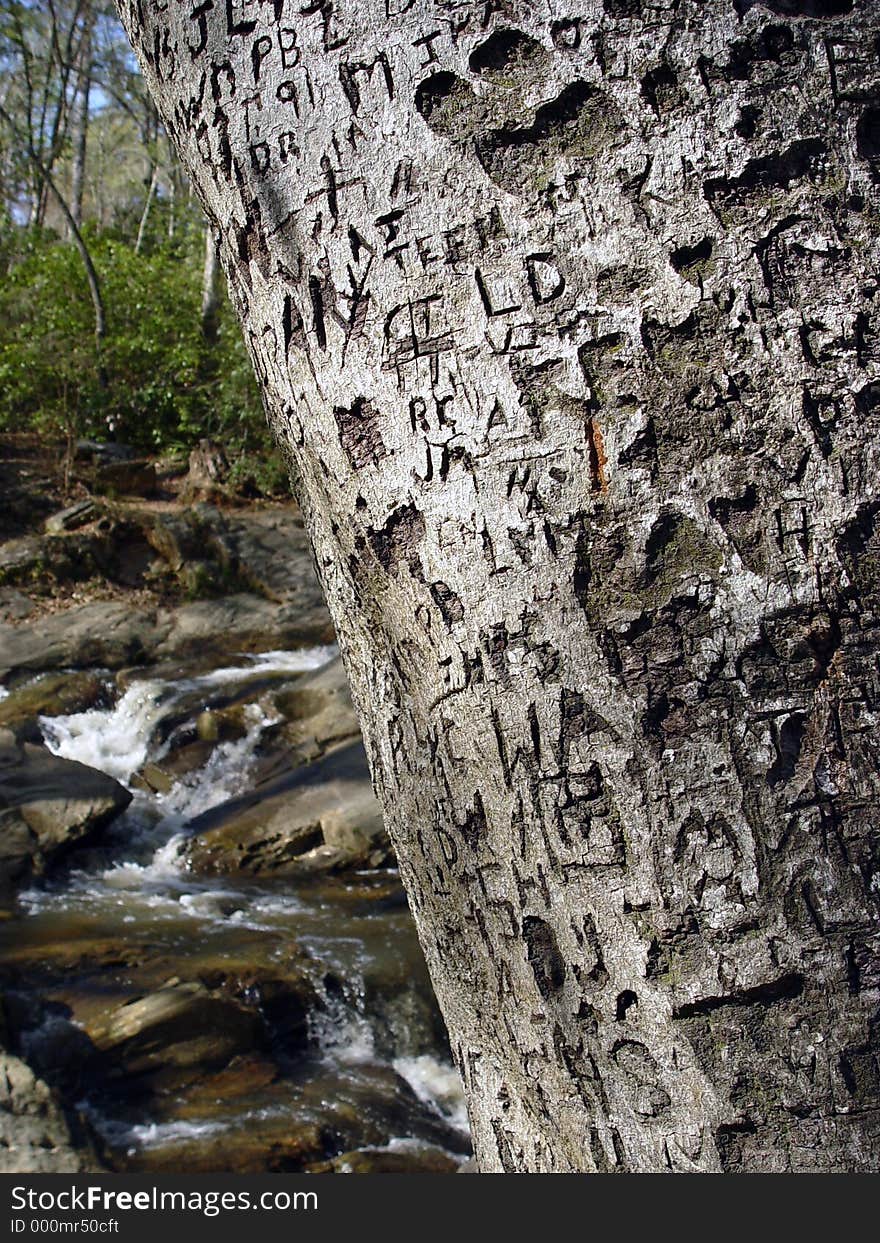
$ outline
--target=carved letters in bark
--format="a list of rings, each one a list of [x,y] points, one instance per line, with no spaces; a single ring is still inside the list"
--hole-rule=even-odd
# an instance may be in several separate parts
[[[876,271],[880,206],[880,16],[873,0],[825,3],[790,0],[487,0],[120,0],[121,11],[163,115],[223,244],[223,259],[273,424],[289,456],[360,708],[374,772],[467,1091],[481,1168],[513,1170],[869,1169],[876,1163],[880,1077],[876,1060],[878,748],[880,317]]]

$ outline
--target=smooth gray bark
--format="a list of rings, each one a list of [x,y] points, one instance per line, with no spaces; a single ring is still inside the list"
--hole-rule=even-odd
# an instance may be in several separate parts
[[[86,161],[90,115],[90,104],[93,68],[92,35],[94,16],[91,6],[87,6],[83,17],[84,27],[79,54],[79,63],[73,108],[74,114],[72,126],[72,161],[70,207],[71,213],[78,228],[82,227],[82,216],[86,174]]]
[[[205,231],[205,248],[203,268],[200,322],[203,336],[209,343],[213,343],[217,337],[220,306],[222,270],[220,266],[218,242],[212,228],[208,226]]]
[[[880,19],[870,0],[554,0],[551,4],[393,1],[119,3],[160,112],[221,241],[224,265],[275,429],[289,458],[359,708],[374,775],[465,1086],[481,1170],[872,1170],[878,1154],[877,752],[880,356],[877,271],[880,161]]]
[[[141,215],[133,253],[140,254],[143,244],[152,204],[156,193],[159,180],[159,167],[157,163],[153,167]]]

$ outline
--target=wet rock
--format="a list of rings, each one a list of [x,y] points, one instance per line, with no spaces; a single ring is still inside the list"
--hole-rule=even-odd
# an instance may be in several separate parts
[[[322,754],[332,745],[360,736],[360,727],[352,702],[347,679],[341,657],[337,657],[319,670],[305,675],[292,687],[277,692],[273,697],[274,706],[288,720],[283,732],[284,740],[294,748],[298,757],[307,762]]]
[[[0,810],[0,911],[7,915],[10,898],[15,883],[27,880],[31,873],[32,860],[36,850],[34,836],[22,818],[4,810]]]
[[[95,501],[91,499],[84,499],[51,515],[44,521],[44,531],[50,535],[56,535],[77,529],[95,519],[100,511]]]
[[[390,1140],[403,1135],[456,1152],[467,1153],[469,1144],[464,1137],[418,1099],[409,1084],[390,1067],[369,1063],[351,1064],[335,1069],[328,1067],[303,1084],[298,1090],[297,1111],[304,1119],[313,1111],[316,1118],[322,1118],[333,1143],[332,1152],[339,1153],[354,1149],[387,1145]]]
[[[318,874],[310,878],[302,890],[312,902],[318,901],[340,911],[344,918],[372,917],[377,915],[408,911],[407,897],[398,873],[392,869],[372,872],[358,872],[340,875]]]
[[[146,1174],[178,1173],[183,1169],[188,1174],[252,1174],[298,1172],[326,1154],[326,1136],[320,1122],[314,1120],[303,1123],[285,1114],[247,1120],[242,1125],[225,1127],[221,1121],[192,1121],[192,1139],[182,1127],[178,1133],[169,1128],[167,1141],[162,1142],[162,1133],[149,1145],[129,1153],[123,1158],[123,1168],[127,1171]]]
[[[391,852],[370,781],[363,746],[359,741],[329,753],[316,763],[285,771],[240,796],[206,812],[191,822],[192,836],[185,849],[186,860],[194,870],[213,873],[281,874],[381,866],[390,860]]]
[[[209,707],[198,714],[195,723],[195,731],[199,741],[213,743],[221,741],[233,741],[244,737],[248,730],[249,702],[234,703],[225,707]]]
[[[96,705],[104,696],[104,686],[100,678],[89,672],[48,674],[14,689],[7,697],[0,701],[0,726],[12,729],[18,741],[40,742],[42,738],[38,717],[65,715],[84,711]]]
[[[0,730],[0,891],[8,893],[12,884],[44,870],[47,865],[73,846],[92,838],[131,803],[131,794],[115,780],[84,765],[54,756],[45,748],[27,743],[18,746],[10,730]]]
[[[129,785],[135,789],[151,791],[160,794],[167,794],[181,777],[204,766],[208,761],[214,749],[214,743],[199,740],[174,749],[160,760],[147,763],[130,779]]]
[[[207,742],[218,742],[220,735],[219,726],[216,713],[207,710],[200,713],[196,721],[196,732],[200,741]]]
[[[413,1154],[421,1151],[425,1160],[439,1163],[439,1156],[428,1157],[429,1150],[466,1152],[466,1141],[427,1109],[402,1078],[389,1068],[376,1065],[354,1065],[338,1070],[320,1065],[305,1082],[286,1082],[270,1094],[255,1084],[249,1111],[236,1112],[218,1091],[209,1096],[217,1081],[206,1081],[195,1090],[186,1089],[184,1103],[165,1114],[167,1142],[160,1141],[128,1157],[127,1168],[141,1172],[168,1172],[185,1168],[188,1173],[324,1172],[336,1154],[375,1151],[385,1148],[400,1134],[414,1135]],[[185,1128],[173,1126],[173,1119],[186,1120],[193,1133],[190,1139]]]
[[[103,1168],[88,1134],[76,1118],[68,1120],[57,1096],[45,1082],[37,1077],[24,1061],[8,1053],[0,1052],[0,1174],[21,1173],[31,1174],[99,1172]]]
[[[363,1006],[370,1016],[375,1048],[381,1056],[390,1059],[405,1052],[407,1056],[434,1055],[449,1056],[446,1030],[439,1013],[424,958],[416,938],[399,936],[374,953],[363,969]]]
[[[129,781],[129,785],[136,790],[146,791],[158,794],[168,794],[174,785],[174,777],[158,764],[150,762],[144,765]]]
[[[29,926],[9,921],[0,922],[0,959],[3,983],[11,988],[31,985],[38,979],[41,988],[51,991],[53,997],[71,1004],[78,1022],[81,1017],[79,1009],[70,1002],[78,978],[100,973],[109,981],[118,970],[131,980],[132,973],[145,959],[150,947],[134,938],[133,943],[127,943],[74,917],[68,917],[48,935],[44,932],[31,938]],[[112,989],[99,998],[98,1008],[105,1010],[112,999]],[[26,1019],[19,1019],[18,1027],[29,1025]],[[7,1007],[13,994],[7,996]],[[167,968],[161,973],[167,977]]]
[[[6,998],[11,1024],[16,1033],[15,1050],[38,1076],[44,1078],[60,1094],[63,1102],[79,1101],[87,1089],[89,1079],[98,1062],[98,1054],[85,1032],[71,1020],[69,1007],[24,996],[9,991]]]
[[[234,1016],[244,1009],[257,1026],[262,1044],[264,1030],[273,1047],[286,1056],[300,1053],[310,1042],[309,1016],[324,1006],[314,981],[321,970],[287,933],[249,929],[227,919],[241,907],[241,896],[229,891],[212,891],[185,895],[178,919],[166,918],[161,945],[148,925],[141,931],[129,924],[121,932],[115,923],[66,912],[57,920],[20,922],[18,927],[0,926],[0,969],[11,998],[19,999],[19,990],[35,988],[107,1053],[103,1060],[113,1060],[113,1043],[107,1044],[107,1032],[118,1031],[118,1015],[139,1016],[127,1006],[171,989],[192,989],[193,1032],[199,1031],[198,1007],[205,996],[231,1006]],[[14,1017],[15,1030],[38,1027],[43,1014],[20,1007]]]
[[[88,1033],[97,1048],[109,1055],[130,1074],[156,1074],[170,1069],[189,1072],[222,1067],[234,1056],[251,1050],[261,1042],[262,1030],[258,1015],[225,996],[210,991],[200,982],[191,981],[186,983],[172,982],[154,992],[120,1006]]]
[[[153,1100],[151,1114],[160,1123],[200,1123],[210,1125],[222,1119],[228,1119],[239,1111],[246,1116],[263,1102],[270,1102],[281,1075],[277,1062],[259,1051],[234,1056],[227,1065],[183,1087],[179,1093]]]
[[[162,770],[175,780],[205,765],[213,752],[214,744],[199,740],[174,749],[160,761]]]
[[[309,1018],[324,1006],[310,975],[304,966],[305,960],[299,956],[290,957],[286,962],[247,961],[243,955],[234,955],[212,967],[206,961],[201,965],[200,977],[207,985],[243,1004],[257,1008],[271,1038],[272,1046],[285,1058],[306,1048],[311,1038]]]
[[[307,1168],[307,1173],[355,1174],[400,1173],[447,1174],[459,1172],[459,1162],[449,1153],[434,1145],[415,1143],[402,1143],[396,1146],[361,1149],[343,1153],[327,1161],[313,1164]]]

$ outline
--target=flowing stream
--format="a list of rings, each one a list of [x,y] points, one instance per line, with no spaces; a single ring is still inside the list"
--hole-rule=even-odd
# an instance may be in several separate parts
[[[66,867],[20,895],[20,914],[0,927],[0,957],[16,971],[13,999],[29,1022],[23,1048],[34,1065],[61,1086],[101,1135],[115,1167],[136,1170],[191,1169],[297,1169],[351,1150],[398,1154],[427,1147],[460,1160],[469,1148],[463,1101],[396,871],[384,870],[305,880],[197,876],[187,869],[180,853],[193,817],[248,790],[254,780],[266,740],[279,720],[268,696],[247,691],[285,683],[333,658],[334,647],[269,653],[189,678],[132,680],[110,707],[40,720],[46,744],[55,754],[100,769],[133,790],[133,802],[92,847],[75,851]],[[259,1048],[242,1050],[207,1074],[165,1065],[160,1074],[108,1061],[94,1042],[123,1005],[188,981],[236,988],[260,1018]],[[216,743],[207,760],[156,793],[136,777],[144,766],[174,754],[181,738],[192,738],[199,714],[244,694],[241,737]]]

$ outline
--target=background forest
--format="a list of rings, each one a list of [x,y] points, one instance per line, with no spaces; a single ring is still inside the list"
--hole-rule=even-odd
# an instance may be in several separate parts
[[[149,454],[181,453],[205,436],[221,440],[232,463],[232,480],[270,493],[287,485],[269,451],[270,441],[250,364],[228,305],[213,238],[170,145],[109,0],[0,0],[0,433],[36,433],[49,442],[70,446],[80,437],[118,440]]]

